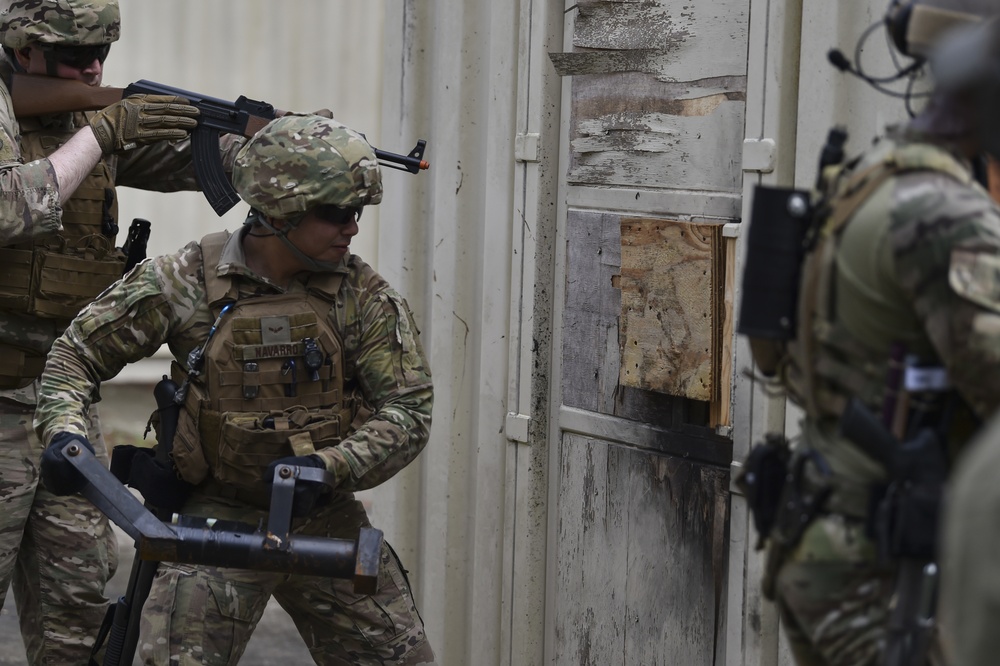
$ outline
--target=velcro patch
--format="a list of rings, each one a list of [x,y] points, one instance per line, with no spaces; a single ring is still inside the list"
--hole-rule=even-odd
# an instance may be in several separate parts
[[[1000,258],[990,251],[979,251],[967,249],[956,249],[951,252],[949,271],[949,284],[956,294],[991,311],[1000,312]]]

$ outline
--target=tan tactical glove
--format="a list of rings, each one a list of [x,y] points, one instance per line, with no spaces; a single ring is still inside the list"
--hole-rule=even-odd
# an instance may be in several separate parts
[[[134,95],[126,98],[97,112],[90,121],[95,137],[105,154],[131,149],[137,146],[167,140],[184,139],[197,125],[195,118],[199,113],[198,109],[188,104],[186,98],[164,95]]]

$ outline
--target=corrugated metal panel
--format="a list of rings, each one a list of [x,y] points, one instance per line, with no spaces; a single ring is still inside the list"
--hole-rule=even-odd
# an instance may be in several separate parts
[[[417,463],[377,491],[373,516],[396,540],[401,556],[415,575],[417,598],[442,665],[541,664],[544,612],[547,450],[544,439],[547,414],[549,321],[545,309],[551,297],[553,227],[559,84],[545,54],[561,39],[562,3],[545,0],[404,0],[387,5],[386,70],[382,135],[403,143],[425,135],[432,167],[426,178],[408,180],[405,193],[383,205],[379,254],[382,273],[405,292],[422,329],[435,379],[435,409],[431,443]],[[528,445],[508,440],[503,429],[506,423],[526,425]]]

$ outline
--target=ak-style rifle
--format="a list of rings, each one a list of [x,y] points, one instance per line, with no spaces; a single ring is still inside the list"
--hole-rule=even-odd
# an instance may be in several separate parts
[[[78,81],[53,77],[16,73],[12,75],[11,92],[15,117],[22,117],[102,109],[126,97],[141,94],[170,95],[185,98],[193,106],[199,109],[198,124],[191,134],[193,160],[196,176],[203,192],[217,214],[222,215],[240,201],[225,172],[219,147],[219,137],[227,132],[249,138],[282,113],[268,103],[241,96],[234,102],[146,80],[139,80],[123,88],[90,86]],[[430,166],[423,158],[426,142],[422,138],[406,156],[374,148],[380,165],[416,174]]]

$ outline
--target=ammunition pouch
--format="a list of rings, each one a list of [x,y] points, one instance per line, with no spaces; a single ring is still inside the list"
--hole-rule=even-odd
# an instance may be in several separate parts
[[[203,441],[216,442],[216,446],[206,447],[211,475],[218,484],[212,485],[232,488],[241,491],[241,499],[253,498],[252,503],[267,509],[268,497],[265,473],[272,462],[282,457],[310,455],[323,448],[337,445],[342,439],[342,413],[335,409],[307,409],[302,406],[288,409],[265,412],[233,412],[221,413],[206,409],[201,412],[200,426]]]
[[[32,249],[0,248],[0,260],[7,269],[4,279],[0,283],[0,307],[13,312],[68,321],[121,276],[125,258],[106,237],[95,234],[78,239],[72,243],[57,237],[51,238],[48,245],[37,245]]]
[[[936,556],[937,537],[940,521],[944,483],[947,472],[947,463],[937,435],[933,430],[926,428],[919,431],[917,435],[900,446],[897,453],[896,473],[888,485],[873,491],[873,509],[870,516],[869,531],[877,545],[880,558],[884,561],[903,559],[933,560]]]

